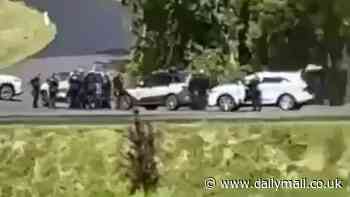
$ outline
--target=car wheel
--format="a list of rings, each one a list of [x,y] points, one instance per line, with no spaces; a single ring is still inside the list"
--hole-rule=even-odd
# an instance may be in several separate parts
[[[147,106],[144,106],[146,110],[155,110],[159,107],[156,105],[151,105]]]
[[[177,97],[175,95],[171,95],[167,97],[165,101],[165,104],[168,110],[173,111],[177,110],[179,107],[179,103]]]
[[[130,110],[133,106],[131,97],[128,95],[124,95],[120,97],[120,109],[125,110]]]
[[[285,94],[280,97],[278,101],[278,105],[283,111],[287,111],[291,110],[295,108],[297,104],[293,96],[289,95],[290,94]]]
[[[237,105],[232,97],[233,96],[228,95],[225,95],[221,96],[218,100],[218,104],[221,110],[221,111],[226,112],[230,112],[236,108],[237,108]]]
[[[0,89],[0,98],[4,100],[11,100],[13,97],[15,93],[14,92],[14,88],[13,90],[12,86],[8,85],[3,85]]]

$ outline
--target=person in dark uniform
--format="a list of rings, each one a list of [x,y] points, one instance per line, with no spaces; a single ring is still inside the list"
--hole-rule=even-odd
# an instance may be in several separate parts
[[[103,94],[103,89],[104,77],[102,73],[100,73],[96,72],[95,74],[96,78],[96,82],[95,87],[96,85],[95,100],[95,108],[99,109],[103,107],[103,99],[104,101]]]
[[[96,94],[96,78],[95,73],[91,72],[90,72],[85,76],[84,81],[84,91],[86,98],[86,103],[85,101],[86,107],[87,108],[92,109],[94,106],[93,105],[95,101]]]
[[[121,102],[120,98],[124,95],[124,81],[122,76],[121,73],[117,73],[117,74],[113,79],[113,86],[115,98],[116,105],[115,107],[117,110],[121,108]]]
[[[55,109],[56,107],[56,102],[58,90],[59,83],[55,72],[49,79],[48,81],[49,83],[49,108]]]
[[[81,107],[80,104],[80,99],[79,95],[82,84],[81,83],[79,74],[77,70],[75,70],[71,76],[69,80],[69,84],[70,86],[68,96],[69,94],[70,101],[70,105],[69,107],[73,109],[78,109]]]
[[[109,76],[106,73],[103,77],[103,82],[102,89],[103,95],[102,108],[109,109],[111,109],[111,84]]]
[[[41,76],[40,72],[39,74],[32,79],[31,79],[30,83],[32,87],[32,93],[31,91],[33,98],[33,102],[32,107],[34,108],[38,108],[38,103],[40,92]]]
[[[255,78],[251,80],[248,86],[251,96],[252,101],[253,111],[259,111],[259,113],[262,109],[261,94],[261,92],[259,88],[260,80],[258,76],[255,77]]]
[[[205,75],[204,70],[200,70],[198,74],[194,74],[189,84],[189,89],[191,97],[191,108],[195,110],[202,110],[206,108],[207,104],[207,91],[210,87],[210,78]]]
[[[84,86],[85,87],[84,83],[85,73],[83,69],[79,69],[78,72],[79,80],[80,86],[81,84],[78,95],[79,99],[79,108],[82,109],[86,109],[87,103],[86,95]]]

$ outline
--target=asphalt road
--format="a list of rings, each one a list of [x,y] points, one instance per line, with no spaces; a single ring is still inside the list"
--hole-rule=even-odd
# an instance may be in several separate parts
[[[336,107],[316,106],[304,106],[301,110],[297,111],[284,112],[276,107],[267,107],[263,108],[262,112],[252,112],[250,107],[243,108],[238,111],[229,113],[221,112],[216,108],[210,108],[205,111],[193,111],[187,108],[182,108],[178,111],[172,112],[160,107],[157,111],[148,111],[142,108],[139,108],[141,117],[144,120],[155,121],[180,121],[205,120],[249,121],[287,121],[296,120],[300,121],[323,120],[327,121],[332,120],[350,120],[350,106]],[[99,123],[108,124],[113,124],[133,120],[133,111],[101,110],[73,110],[67,109],[65,104],[59,104],[59,108],[55,110],[43,108],[32,110],[25,101],[9,103],[0,102],[0,107],[7,106],[8,111],[1,110],[0,115],[0,123],[11,123],[18,124],[22,123],[37,124],[42,124],[46,123],[51,124],[95,124]]]
[[[125,56],[115,57],[117,56],[98,54],[92,54],[94,55],[70,56],[49,57],[43,58],[29,59],[11,67],[0,69],[0,74],[11,74],[20,77],[24,82],[28,82],[34,76],[38,73],[41,73],[43,78],[50,76],[54,72],[70,72],[77,68],[81,67],[88,71],[92,68],[92,65],[105,65],[111,67],[118,67],[118,62],[122,62],[130,57]],[[28,88],[26,85],[25,87],[27,90]]]
[[[195,120],[212,119],[235,120],[272,120],[295,119],[301,120],[305,119],[350,119],[350,105],[336,107],[312,105],[308,105],[296,111],[285,112],[276,107],[264,107],[262,112],[252,112],[250,107],[241,108],[238,112],[224,113],[216,108],[209,108],[205,111],[193,111],[187,108],[182,108],[178,111],[174,112],[169,112],[164,108],[160,108],[155,111],[150,111],[140,108],[140,112],[144,119],[153,120]],[[133,116],[131,111],[102,110],[73,110],[67,109],[67,105],[62,103],[58,103],[58,109],[54,110],[45,108],[32,109],[31,105],[32,99],[30,93],[30,88],[27,84],[24,89],[24,94],[18,97],[13,101],[0,101],[0,122],[48,122],[96,122],[108,122],[112,123],[121,120],[131,120]],[[78,56],[56,57],[28,60],[14,67],[9,68],[5,70],[0,70],[0,73],[11,74],[21,77],[27,83],[36,73],[40,72],[45,76],[49,76],[52,72],[67,71],[72,71],[75,67],[84,66],[88,69],[97,62],[105,62],[107,66],[109,61],[113,61],[117,62],[126,57],[121,57],[117,58],[112,56],[104,55],[91,55],[89,56]]]
[[[25,3],[29,6],[36,8],[43,12],[47,11],[49,16],[56,26],[57,26],[58,32],[55,39],[47,48],[36,55],[38,57],[46,57],[72,55],[90,54],[108,49],[114,49],[118,48],[127,49],[132,45],[134,39],[129,30],[130,22],[131,18],[127,8],[123,6],[118,2],[114,0],[44,0],[26,0]]]
[[[217,108],[209,108],[204,111],[193,111],[186,107],[181,108],[177,111],[167,111],[163,106],[154,111],[148,111],[142,107],[138,107],[141,116],[143,120],[158,121],[176,121],[207,120],[252,121],[258,120],[260,121],[305,120],[350,120],[350,105],[340,107],[336,107],[312,105],[307,105],[297,111],[281,111],[278,107],[268,106],[263,108],[262,112],[252,112],[250,107],[244,107],[237,111],[228,113],[222,112]],[[57,104],[58,108],[54,110],[46,108],[31,109],[31,97],[26,93],[17,100],[13,101],[0,101],[0,123],[27,123],[40,124],[44,123],[53,124],[76,124],[85,123],[97,124],[95,123],[111,124],[133,120],[133,111],[101,110],[72,110],[67,108],[67,104],[61,103]]]

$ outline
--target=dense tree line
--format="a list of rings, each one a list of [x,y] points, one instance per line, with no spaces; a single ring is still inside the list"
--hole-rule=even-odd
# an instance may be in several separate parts
[[[323,65],[331,75],[338,75],[348,68],[346,59],[347,53],[346,47],[349,39],[350,13],[350,1],[346,0],[122,0],[123,4],[129,7],[133,14],[132,32],[136,35],[137,39],[133,56],[143,74],[158,68],[181,65],[186,67],[203,54],[214,52],[218,57],[222,65],[230,65],[236,68],[245,65],[253,65],[257,68],[268,64],[273,69],[298,69],[310,63]],[[338,86],[337,77],[330,77],[328,84]],[[346,88],[344,90],[331,93],[337,97],[342,97]]]

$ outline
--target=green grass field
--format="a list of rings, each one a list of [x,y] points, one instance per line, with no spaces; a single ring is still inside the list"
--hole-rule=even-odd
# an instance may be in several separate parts
[[[56,28],[52,23],[46,27],[43,14],[35,10],[28,7],[23,3],[19,2],[11,2],[7,0],[0,0],[0,41],[1,45],[0,50],[0,69],[6,66],[10,66],[36,53],[48,45],[54,38],[56,33]]]
[[[209,191],[204,190],[204,178],[209,177],[214,177],[218,180],[222,178],[248,178],[252,179],[273,177],[279,179],[314,178],[327,179],[342,178],[346,186],[350,176],[350,122],[338,122],[266,122],[244,123],[202,122],[181,124],[171,123],[153,123],[156,135],[157,159],[158,165],[161,176],[158,192],[150,196],[157,197],[207,197],[211,196],[228,197],[234,196],[247,197],[262,197],[331,196],[349,196],[348,188],[337,190],[281,190],[277,191],[263,190],[245,190],[241,189],[231,190],[216,189]],[[122,167],[125,162],[120,153],[124,151],[127,140],[123,137],[129,125],[104,126],[54,126],[2,125],[0,129],[0,196],[9,197],[119,197],[128,196],[128,181],[123,174],[126,169]]]

